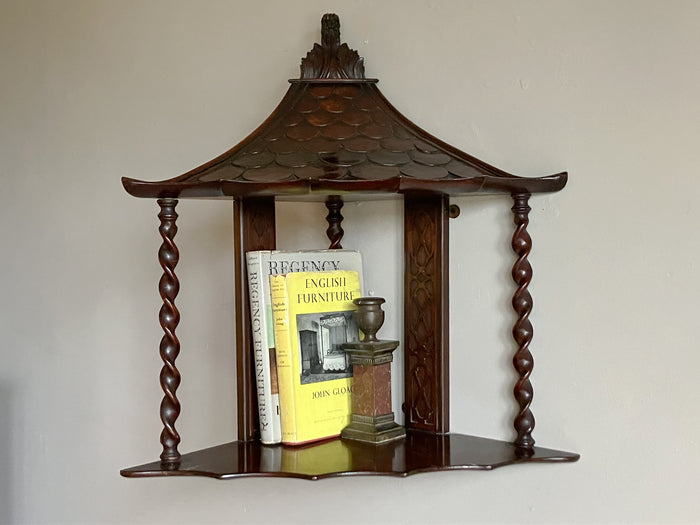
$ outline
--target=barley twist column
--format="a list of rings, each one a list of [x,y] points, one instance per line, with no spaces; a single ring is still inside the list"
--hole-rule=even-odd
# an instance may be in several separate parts
[[[182,378],[174,363],[180,351],[180,343],[174,332],[179,322],[179,312],[176,307],[174,301],[179,291],[179,282],[174,270],[179,258],[179,251],[173,240],[177,232],[176,220],[178,216],[175,210],[178,201],[174,199],[159,199],[160,212],[158,216],[160,220],[159,232],[163,241],[158,253],[159,262],[164,271],[159,283],[159,290],[163,303],[159,313],[159,321],[164,333],[160,343],[160,356],[164,363],[160,376],[160,383],[164,393],[160,408],[160,416],[164,426],[160,439],[163,449],[160,457],[162,462],[170,464],[179,462],[180,456],[177,448],[181,438],[175,428],[175,422],[180,413],[180,404],[176,396],[176,391]]]
[[[531,210],[528,204],[530,194],[513,194],[514,205],[512,210],[516,227],[512,240],[512,249],[517,254],[517,259],[512,269],[512,276],[517,286],[512,301],[513,307],[518,317],[513,329],[513,335],[518,347],[513,359],[513,365],[520,376],[514,388],[514,396],[519,405],[519,411],[514,420],[514,426],[517,433],[517,437],[514,443],[519,447],[526,448],[533,448],[535,441],[531,435],[535,425],[535,420],[530,408],[533,395],[533,390],[529,378],[532,372],[534,363],[529,348],[533,335],[533,328],[528,318],[532,309],[532,298],[528,290],[532,275],[532,268],[527,258],[531,250],[532,243],[526,228],[529,222],[528,215]]]
[[[341,213],[341,210],[344,204],[341,197],[337,195],[330,195],[325,202],[325,205],[329,212],[325,219],[329,225],[326,233],[331,243],[328,249],[342,249],[341,240],[344,234],[341,224],[343,217]]]

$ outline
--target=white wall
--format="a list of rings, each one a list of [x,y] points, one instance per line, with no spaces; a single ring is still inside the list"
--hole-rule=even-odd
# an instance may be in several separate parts
[[[700,3],[692,1],[343,1],[52,1],[6,0],[0,3],[0,360],[0,523],[309,523],[354,522],[399,523],[497,522],[540,523],[698,522],[700,404],[698,334],[700,145]],[[319,37],[319,17],[328,10],[340,13],[344,39],[365,57],[368,76],[378,76],[383,93],[412,120],[448,142],[506,170],[531,177],[569,170],[571,182],[561,194],[532,197],[534,327],[536,439],[540,445],[581,452],[576,464],[515,466],[490,472],[448,472],[399,479],[356,477],[315,483],[294,480],[122,479],[118,469],[156,459],[160,451],[158,325],[156,203],[129,197],[120,186],[121,175],[157,180],[177,175],[223,152],[257,126],[280,100],[303,55]],[[452,277],[452,430],[511,440],[512,397],[509,238],[512,230],[509,198],[455,199],[463,214],[451,223]],[[235,434],[231,203],[182,201],[179,207],[181,357],[183,414],[178,421],[183,452],[231,440]],[[400,336],[400,276],[392,272],[401,251],[401,203],[346,205],[346,246],[380,250],[366,261],[369,286],[388,298],[391,317],[382,335]],[[311,226],[326,214],[323,206],[280,207],[282,247],[321,245],[324,232]],[[384,244],[365,210],[372,211],[392,238]]]

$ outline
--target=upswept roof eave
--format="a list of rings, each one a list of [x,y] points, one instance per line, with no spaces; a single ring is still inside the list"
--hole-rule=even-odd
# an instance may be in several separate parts
[[[375,194],[379,193],[394,194],[417,193],[455,196],[488,193],[512,194],[517,193],[546,193],[559,191],[566,185],[568,176],[565,171],[558,174],[536,178],[524,178],[518,177],[508,178],[484,176],[467,179],[452,179],[437,181],[424,180],[401,176],[383,180],[369,181],[353,179],[338,180],[326,179],[302,179],[269,183],[244,181],[172,182],[161,182],[141,181],[124,177],[122,181],[127,192],[134,196],[144,198],[215,198],[280,197],[293,198],[316,194]]]
[[[137,197],[141,197],[145,195],[132,193],[132,191],[149,189],[152,194],[155,185],[162,186],[165,193],[172,193],[178,188],[183,189],[192,187],[188,182],[205,174],[208,170],[212,170],[238,153],[265,132],[270,122],[274,121],[287,107],[291,99],[298,95],[291,85],[284,96],[270,115],[254,130],[241,141],[220,155],[178,176],[158,181],[149,181],[126,177],[122,177],[122,183],[127,192]],[[218,181],[198,181],[194,183],[210,190]]]
[[[291,86],[269,117],[243,140],[217,157],[177,177],[160,181],[146,181],[123,177],[122,182],[127,192],[134,196],[155,198],[168,197],[236,198],[254,196],[290,196],[321,192],[392,193],[418,192],[457,195],[476,193],[534,193],[559,191],[567,182],[566,172],[544,177],[520,177],[501,170],[437,138],[408,119],[389,102],[376,85],[376,79],[365,79],[363,59],[355,51],[340,43],[339,22],[336,15],[324,15],[322,23],[322,45],[316,44],[302,61],[300,78],[291,80]]]
[[[424,140],[431,143],[455,159],[465,163],[481,171],[486,175],[498,177],[518,177],[495,167],[453,146],[436,137],[410,120],[391,104],[378,87],[373,86],[376,95],[387,107],[395,118],[408,130],[422,138]]]
[[[525,191],[529,188],[534,192],[549,192],[561,190],[566,184],[568,177],[567,171],[546,176],[532,177],[526,177],[508,173],[449,144],[436,137],[410,120],[392,105],[377,86],[372,86],[378,98],[389,108],[393,115],[404,127],[424,140],[431,143],[450,156],[483,172],[485,176],[483,182],[483,186],[479,189],[489,190],[512,191]],[[449,185],[449,181],[436,181],[447,185]]]

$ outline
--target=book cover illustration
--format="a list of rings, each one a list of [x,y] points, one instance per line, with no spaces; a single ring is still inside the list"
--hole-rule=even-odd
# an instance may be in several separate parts
[[[335,271],[331,272],[302,272],[270,277],[280,397],[282,432],[282,443],[297,444],[337,436],[349,422],[352,410],[352,369],[348,358],[341,347],[342,343],[359,340],[359,330],[354,314],[356,307],[352,301],[362,295],[358,272],[352,271]]]
[[[279,391],[277,381],[276,358],[269,276],[304,271],[320,271],[353,270],[358,272],[362,284],[362,259],[359,251],[342,250],[331,250],[271,251],[267,250],[251,251],[246,253],[247,263],[248,287],[250,304],[257,394],[261,443],[266,444],[281,443],[281,429]]]

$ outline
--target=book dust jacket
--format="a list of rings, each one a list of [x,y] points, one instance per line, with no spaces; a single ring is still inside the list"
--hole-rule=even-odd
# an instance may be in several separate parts
[[[340,345],[359,339],[359,330],[354,313],[356,309],[353,300],[361,296],[359,274],[354,271],[334,271],[330,272],[302,272],[270,277],[280,397],[282,440],[284,444],[299,444],[336,436],[349,424],[352,411],[352,364]]]

